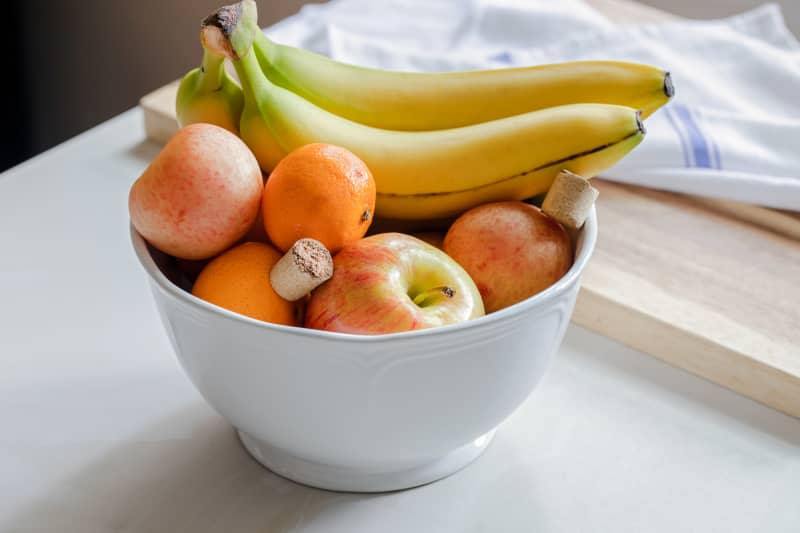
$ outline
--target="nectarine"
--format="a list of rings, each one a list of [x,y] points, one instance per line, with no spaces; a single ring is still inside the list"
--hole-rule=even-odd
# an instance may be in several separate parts
[[[175,134],[132,186],[129,196],[129,210],[132,223],[138,232],[159,250],[183,259],[201,259],[211,257],[225,250],[243,236],[254,223],[259,209],[263,186],[262,175],[255,157],[241,139],[223,128],[209,124],[198,123],[184,127]]]
[[[479,290],[487,313],[504,308],[527,298],[547,288],[563,276],[571,266],[573,259],[573,252],[569,236],[561,225],[534,206],[521,202],[509,201],[485,204],[472,209],[461,215],[452,225],[445,237],[443,250],[454,259],[469,273]]]

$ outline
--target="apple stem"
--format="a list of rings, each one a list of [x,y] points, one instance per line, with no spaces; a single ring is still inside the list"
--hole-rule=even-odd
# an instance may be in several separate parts
[[[455,296],[455,290],[448,286],[439,286],[417,294],[413,299],[414,304],[418,306],[423,307],[433,304],[443,298],[449,299]]]

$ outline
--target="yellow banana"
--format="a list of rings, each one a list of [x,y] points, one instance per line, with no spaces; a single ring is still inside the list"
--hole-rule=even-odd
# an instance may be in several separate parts
[[[346,147],[365,161],[375,178],[378,193],[376,215],[384,218],[403,219],[434,219],[452,216],[481,203],[502,199],[523,199],[546,191],[559,171],[565,169],[590,177],[614,164],[643,139],[644,131],[639,112],[629,107],[606,104],[572,104],[535,111],[464,127],[418,132],[396,131],[372,127],[332,114],[290,91],[271,83],[262,70],[250,42],[238,33],[236,17],[226,16],[203,27],[213,37],[207,41],[224,43],[219,49],[233,60],[244,91],[244,105],[240,125],[240,135],[254,153],[263,169],[269,173],[289,151],[309,143],[322,142]],[[243,19],[244,28],[253,27],[252,22]]]
[[[487,121],[545,108],[574,103],[603,103],[623,105],[641,110],[643,117],[647,117],[669,100],[674,91],[669,72],[649,65],[618,61],[577,61],[528,67],[459,72],[426,73],[389,71],[344,64],[305,50],[274,43],[261,32],[255,32],[254,47],[261,67],[273,83],[290,90],[330,112],[357,122],[380,128],[415,131],[453,128]]]
[[[253,151],[265,171],[269,171],[291,150],[311,142],[323,142],[346,147],[364,160],[375,178],[378,193],[376,216],[401,219],[429,219],[449,216],[484,202],[501,199],[523,199],[546,191],[559,171],[565,169],[589,177],[611,166],[642,140],[644,131],[638,112],[631,108],[606,104],[575,104],[546,109],[475,125],[443,130],[416,132],[393,131],[366,126],[329,113],[289,91],[271,84],[260,69],[252,52],[234,63],[243,85],[245,102],[240,129],[241,136]]]
[[[469,208],[489,202],[505,200],[523,200],[547,192],[556,176],[563,168],[586,177],[592,177],[614,164],[640,143],[644,136],[644,129],[638,131],[632,130],[628,133],[620,132],[622,136],[606,145],[600,145],[583,153],[576,153],[559,160],[546,161],[546,157],[541,158],[544,162],[532,167],[526,166],[517,174],[490,179],[483,184],[447,192],[421,192],[409,194],[395,194],[378,191],[376,203],[376,216],[402,220],[426,220],[450,217],[459,214]],[[604,104],[573,104],[579,106]]]
[[[181,127],[193,123],[202,122],[214,124],[238,134],[238,126],[243,106],[243,99],[241,87],[225,72],[223,62],[225,56],[217,54],[204,46],[202,66],[187,73],[181,81],[176,96],[176,116]]]

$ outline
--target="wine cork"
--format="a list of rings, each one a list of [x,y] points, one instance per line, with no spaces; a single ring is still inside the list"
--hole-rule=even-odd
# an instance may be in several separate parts
[[[321,242],[308,238],[304,238],[295,242],[282,258],[274,265],[270,272],[270,283],[277,294],[289,301],[295,301],[300,299],[333,276],[333,261],[330,253]]]
[[[563,169],[557,176],[550,188],[542,204],[542,211],[570,230],[579,229],[584,223],[599,193],[596,189],[592,187],[587,179]]]

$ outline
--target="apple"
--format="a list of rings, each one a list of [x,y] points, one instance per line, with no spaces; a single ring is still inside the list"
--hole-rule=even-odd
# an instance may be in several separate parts
[[[227,249],[243,236],[254,225],[259,209],[263,187],[262,175],[255,157],[241,139],[223,128],[209,124],[197,123],[182,128],[175,134],[132,186],[129,195],[129,210],[132,224],[143,237],[159,250],[179,258],[193,260],[209,258]]]
[[[345,246],[334,256],[334,273],[331,279],[313,291],[306,310],[305,326],[316,329],[363,334],[380,334],[428,328],[465,321],[484,315],[483,305],[477,288],[464,269],[440,250],[414,237],[398,233],[384,233],[370,236]]]
[[[573,261],[573,251],[571,241],[565,229],[557,222],[535,206],[522,202],[508,201],[481,205],[464,213],[455,221],[446,234],[443,249],[469,273],[479,289],[487,314],[523,300],[549,287],[567,272]]]

